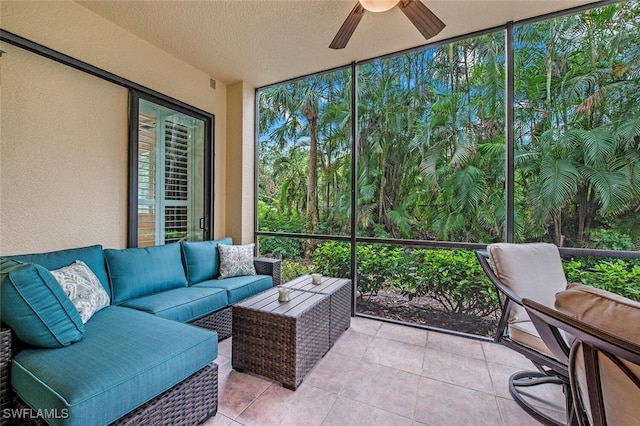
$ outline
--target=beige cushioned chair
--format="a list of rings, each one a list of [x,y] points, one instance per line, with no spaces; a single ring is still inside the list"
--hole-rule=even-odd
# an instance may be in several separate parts
[[[609,292],[580,284],[572,284],[564,291],[558,293],[555,304],[555,309],[525,299],[524,304],[532,319],[541,330],[563,330],[575,336],[569,359],[569,371],[573,396],[579,425],[629,425],[640,424],[640,303],[628,299]]]
[[[530,299],[547,306],[553,306],[556,293],[564,290],[567,284],[558,249],[555,245],[546,243],[529,243],[523,244],[497,243],[488,245],[486,252],[477,250],[476,255],[485,272],[496,288],[500,297],[501,307],[501,315],[494,341],[510,348],[522,354],[534,364],[536,371],[524,371],[513,374],[509,380],[509,390],[514,400],[528,413],[543,424],[550,425],[566,424],[560,422],[533,406],[526,397],[528,387],[543,384],[554,383],[563,386],[566,398],[567,424],[574,420],[571,416],[573,412],[568,372],[568,353],[559,359],[541,337],[522,304],[522,299]]]

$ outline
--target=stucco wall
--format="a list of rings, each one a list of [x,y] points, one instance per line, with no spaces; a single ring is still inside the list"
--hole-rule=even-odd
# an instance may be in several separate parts
[[[126,247],[127,223],[127,177],[128,91],[123,88],[2,42],[2,48],[8,52],[0,60],[0,255],[48,250],[99,243],[107,247]],[[214,237],[227,236],[224,192],[226,177],[226,86],[218,82],[216,90],[210,88],[210,76],[181,61],[71,1],[40,2],[20,1],[1,1],[0,25],[2,29],[66,54],[211,113],[215,115],[215,198]]]
[[[228,169],[226,189],[228,209],[237,213],[227,216],[226,227],[228,233],[234,237],[234,241],[244,244],[253,241],[254,221],[254,213],[253,204],[255,166],[254,151],[254,109],[255,89],[242,81],[228,86],[227,101],[227,164],[235,165]]]

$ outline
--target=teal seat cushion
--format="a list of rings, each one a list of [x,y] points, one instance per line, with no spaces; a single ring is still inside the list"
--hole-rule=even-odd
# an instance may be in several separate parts
[[[112,291],[112,304],[119,304],[130,299],[174,288],[186,287],[187,283],[182,261],[179,242],[155,247],[120,249],[122,250],[108,249],[104,250]]]
[[[222,279],[216,279],[210,280],[194,285],[194,287],[203,287],[218,288],[226,290],[229,304],[233,304],[253,295],[269,289],[273,287],[273,281],[271,276],[267,275],[254,275],[250,276],[241,276]]]
[[[227,292],[223,289],[218,288],[192,287],[187,287],[169,290],[163,292],[127,300],[120,305],[123,306],[143,311],[165,318],[182,322],[190,322],[211,313],[226,307],[228,303]]]
[[[47,252],[6,256],[4,258],[41,265],[49,270],[56,270],[69,265],[79,260],[85,263],[97,277],[109,296],[111,295],[105,264],[103,253],[103,247],[99,245],[83,247]]]
[[[218,244],[232,245],[232,238],[225,238],[220,240],[193,242],[182,242],[181,245],[189,286],[218,276],[220,262],[218,250]]]
[[[2,258],[0,262],[0,301],[2,322],[12,328],[16,335],[21,341],[34,346],[48,348],[56,348],[63,347],[82,340],[85,331],[85,327],[79,314],[74,305],[49,270],[42,266],[10,259]]]
[[[48,420],[53,425],[106,425],[170,388],[212,362],[217,356],[217,333],[197,327],[168,320],[139,311],[118,306],[109,306],[96,313],[86,325],[86,334],[83,340],[73,345],[58,349],[26,349],[19,352],[12,362],[11,381],[14,390],[32,409],[51,410],[68,415]]]

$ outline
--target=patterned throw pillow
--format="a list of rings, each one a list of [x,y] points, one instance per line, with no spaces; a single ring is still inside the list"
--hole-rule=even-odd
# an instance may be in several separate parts
[[[222,279],[231,277],[252,275],[256,275],[253,259],[254,253],[254,248],[255,244],[242,245],[227,245],[219,244],[218,247],[220,258],[220,266],[218,279]]]
[[[56,279],[79,313],[83,323],[86,323],[94,313],[109,305],[109,297],[103,287],[98,278],[84,262],[78,260],[70,265],[50,272]]]

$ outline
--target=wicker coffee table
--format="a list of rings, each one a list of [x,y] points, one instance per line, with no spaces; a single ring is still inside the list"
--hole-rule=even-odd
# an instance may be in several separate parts
[[[311,275],[304,275],[281,285],[284,287],[304,291],[325,294],[330,297],[330,324],[329,347],[333,346],[337,339],[341,336],[344,331],[350,327],[351,311],[351,280],[331,277],[327,277],[323,276],[319,285],[313,285]]]
[[[260,293],[233,306],[232,347],[232,367],[238,371],[246,370],[282,382],[284,387],[295,390],[313,367],[325,354],[329,348],[330,297],[323,294],[292,290],[289,302],[278,302],[278,288],[273,288]]]

